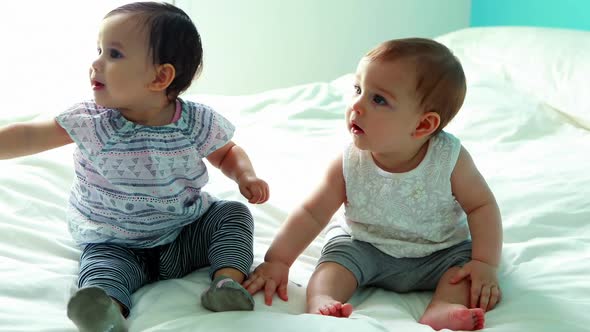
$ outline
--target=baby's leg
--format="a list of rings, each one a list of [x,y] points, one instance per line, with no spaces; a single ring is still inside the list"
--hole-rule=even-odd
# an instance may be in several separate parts
[[[471,282],[465,279],[456,284],[451,284],[450,280],[459,269],[459,267],[453,267],[446,271],[438,283],[436,290],[431,301],[419,322],[423,324],[431,326],[435,330],[447,329],[456,330],[475,330],[484,328],[484,312],[481,308],[470,309],[467,307],[469,299]]]
[[[307,307],[306,311],[310,313],[340,317],[349,317],[353,310],[352,305],[345,302],[352,297],[357,287],[357,280],[353,273],[338,263],[330,262],[324,262],[319,265],[314,272],[308,284],[307,293]]]
[[[81,331],[126,331],[125,320],[131,306],[131,294],[140,287],[149,281],[144,260],[131,249],[115,245],[105,244],[92,244],[85,247],[81,256],[80,269],[80,274],[78,282],[79,289],[68,302],[67,315]]]
[[[67,306],[67,314],[69,319],[78,327],[79,331],[86,332],[94,332],[98,331],[111,332],[123,332],[127,331],[125,320],[122,314],[122,307],[118,302],[107,295],[105,291],[98,287],[86,287],[78,290],[70,299]]]
[[[254,225],[252,216],[248,208],[242,203],[230,201],[217,202],[211,209],[213,210],[209,219],[218,219],[215,222],[218,226],[212,236],[212,241],[209,250],[209,255],[213,280],[209,288],[202,294],[201,299],[203,306],[212,311],[231,311],[242,310],[249,311],[254,309],[254,300],[251,295],[241,284],[247,275],[253,262],[253,235]]]
[[[363,285],[368,280],[379,274],[378,264],[374,264],[374,257],[379,255],[379,250],[365,242],[354,240],[339,227],[335,227],[328,231],[327,235],[329,239],[322,249],[321,255],[316,268],[308,284],[307,291],[307,306],[306,311],[310,313],[340,317],[349,317],[354,309],[350,303],[346,303],[352,296],[358,287]]]
[[[210,276],[213,280],[210,285],[201,296],[202,305],[212,311],[254,310],[254,300],[241,284],[248,273],[253,261],[253,219],[251,213],[245,205],[239,202],[229,201],[216,201],[200,219],[185,227],[175,241],[163,248],[161,260],[161,277],[165,279],[181,277],[199,268],[210,265]]]

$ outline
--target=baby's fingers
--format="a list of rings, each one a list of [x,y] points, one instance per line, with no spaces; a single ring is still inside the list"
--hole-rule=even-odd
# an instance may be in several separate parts
[[[488,306],[490,301],[491,289],[492,285],[484,285],[481,289],[481,291],[479,301],[479,308],[480,308],[485,311],[488,311]]]
[[[488,311],[493,309],[496,305],[496,304],[500,302],[501,294],[501,292],[498,286],[497,285],[493,285],[492,287],[491,285],[491,291],[490,300],[488,306]]]
[[[479,306],[479,302],[482,289],[482,285],[480,283],[472,282],[470,294],[470,308],[478,308]]]
[[[265,304],[270,306],[271,304],[272,306],[272,299],[277,289],[277,286],[275,281],[271,279],[267,281],[266,280],[266,284],[264,288]]]
[[[252,203],[253,196],[254,196],[250,190],[246,187],[240,190],[240,191],[245,198],[248,199],[249,202]]]
[[[242,286],[247,289],[252,283],[256,278],[256,276],[254,275],[250,275],[247,279],[242,282]]]
[[[454,284],[459,282],[464,279],[470,275],[470,270],[464,267],[461,267],[450,280],[450,283]]]
[[[278,296],[284,301],[288,301],[287,287],[287,283],[286,282],[282,282],[279,286],[277,292]]]
[[[259,201],[259,203],[263,203],[267,201],[269,197],[269,189],[268,184],[264,183],[263,184],[261,189],[262,193],[261,198]]]
[[[254,203],[259,204],[261,204],[267,201],[269,196],[268,191],[269,193],[268,185],[264,182],[260,182],[256,187],[252,189],[253,194],[254,192],[255,199],[253,199]]]
[[[260,187],[255,184],[251,184],[247,186],[244,189],[243,195],[247,198],[249,203],[252,204],[257,204],[259,201],[261,196],[261,192]]]
[[[264,278],[257,276],[251,276],[250,278],[243,283],[243,287],[251,294],[253,295],[263,288],[265,286],[265,282]]]

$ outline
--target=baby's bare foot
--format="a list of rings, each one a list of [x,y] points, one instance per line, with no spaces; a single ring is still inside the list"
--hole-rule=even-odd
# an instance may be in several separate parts
[[[340,302],[327,297],[317,297],[311,301],[310,300],[309,311],[307,312],[311,313],[329,316],[347,318],[352,314],[353,308],[352,304],[346,303],[343,304]]]
[[[316,313],[321,315],[339,317],[346,318],[350,316],[353,310],[352,304],[347,303],[343,304],[340,302],[334,302],[325,305],[319,308],[319,309]]]
[[[469,309],[463,305],[453,304],[438,304],[428,308],[422,317],[419,322],[423,324],[431,326],[435,330],[447,329],[456,330],[476,330],[484,328],[484,312],[481,308]]]

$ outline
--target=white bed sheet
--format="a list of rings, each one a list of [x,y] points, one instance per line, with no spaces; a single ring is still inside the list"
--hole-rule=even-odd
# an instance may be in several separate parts
[[[590,202],[590,132],[585,126],[583,117],[590,115],[590,109],[571,109],[571,100],[543,99],[551,93],[527,88],[526,83],[509,78],[518,75],[519,66],[510,66],[510,58],[504,58],[503,76],[492,70],[496,58],[487,64],[473,50],[485,47],[502,55],[502,48],[494,48],[494,39],[516,48],[519,36],[541,38],[545,29],[468,29],[439,38],[456,51],[466,67],[469,84],[466,104],[447,130],[459,137],[470,152],[495,193],[502,211],[504,230],[504,247],[499,275],[504,297],[500,305],[486,315],[486,331],[590,331]],[[75,331],[65,314],[66,302],[75,287],[80,252],[70,239],[64,219],[64,210],[72,177],[72,146],[27,157],[0,162],[0,331]],[[349,140],[343,121],[344,92],[352,77],[348,75],[331,82],[311,84],[246,96],[189,96],[185,98],[210,104],[237,125],[236,141],[247,150],[260,176],[270,182],[271,199],[262,206],[250,206],[255,218],[255,265],[259,263],[279,226],[286,216],[313,188],[324,171],[326,164]],[[210,313],[199,305],[199,295],[208,284],[206,270],[199,270],[181,279],[164,281],[147,286],[136,292],[129,322],[132,331],[432,331],[429,327],[416,324],[430,298],[431,292],[400,294],[372,288],[358,291],[351,301],[356,308],[350,320],[304,314],[305,286],[319,256],[323,238],[319,237],[298,259],[291,270],[290,300],[286,303],[276,298],[272,307],[265,306],[261,295],[257,295],[255,312]],[[213,169],[207,190],[222,198],[243,201],[234,184]],[[590,40],[590,35],[576,32],[573,38]],[[7,117],[0,125],[23,118]],[[578,105],[587,105],[577,93]],[[562,40],[572,34],[561,30]],[[568,87],[581,91],[577,83]]]

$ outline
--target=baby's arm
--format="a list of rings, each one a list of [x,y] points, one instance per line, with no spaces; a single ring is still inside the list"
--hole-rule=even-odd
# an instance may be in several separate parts
[[[462,147],[454,170],[451,177],[452,190],[455,197],[466,213],[472,240],[472,261],[464,266],[450,282],[457,282],[469,276],[472,282],[471,295],[471,307],[479,307],[485,310],[492,309],[499,300],[500,292],[497,280],[496,271],[500,261],[502,246],[502,228],[500,212],[494,196],[483,177],[479,172],[466,149]]]
[[[0,128],[0,159],[9,159],[33,154],[62,146],[73,142],[65,130],[53,119],[42,121],[36,122],[16,123]]]
[[[269,197],[269,188],[267,183],[257,177],[253,168],[252,164],[245,151],[233,142],[231,141],[207,156],[207,160],[213,165],[221,170],[227,176],[238,184],[241,194],[248,199],[250,203],[260,204],[266,202]]]
[[[303,203],[290,214],[274,239],[265,256],[265,261],[249,277],[243,285],[252,295],[264,288],[266,305],[271,305],[273,293],[277,292],[280,298],[287,301],[288,270],[299,255],[317,236],[328,223],[333,215],[346,200],[345,185],[342,170],[342,157],[340,156],[331,163],[323,180],[311,195]]]

